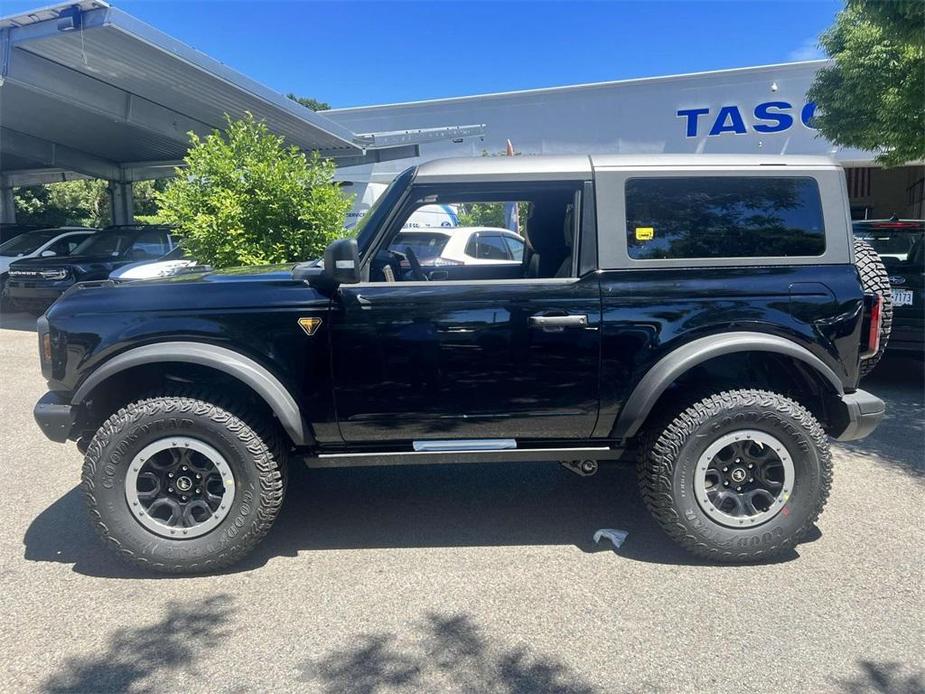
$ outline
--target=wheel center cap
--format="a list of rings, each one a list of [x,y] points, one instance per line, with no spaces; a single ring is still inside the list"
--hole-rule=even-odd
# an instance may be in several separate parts
[[[737,483],[741,483],[745,480],[747,476],[747,471],[743,468],[734,468],[731,473],[730,476],[733,482]]]
[[[192,487],[193,484],[190,478],[183,476],[177,479],[176,484],[177,489],[183,492],[189,491]]]

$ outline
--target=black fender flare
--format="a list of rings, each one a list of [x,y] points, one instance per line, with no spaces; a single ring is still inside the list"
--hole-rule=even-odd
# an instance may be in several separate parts
[[[733,353],[755,351],[771,352],[792,357],[805,363],[821,375],[840,397],[844,394],[843,384],[834,371],[818,357],[804,347],[789,339],[765,333],[743,331],[703,337],[682,345],[660,359],[638,383],[622,407],[613,428],[613,437],[624,439],[634,436],[645,421],[658,399],[670,385],[691,368],[710,359]]]
[[[266,402],[296,446],[310,444],[312,437],[305,425],[297,402],[283,384],[267,369],[243,354],[226,348],[210,344],[184,341],[170,341],[133,348],[110,359],[94,370],[75,392],[71,400],[71,405],[80,405],[97,386],[114,375],[133,367],[155,363],[180,362],[210,367],[229,375],[251,388]]]

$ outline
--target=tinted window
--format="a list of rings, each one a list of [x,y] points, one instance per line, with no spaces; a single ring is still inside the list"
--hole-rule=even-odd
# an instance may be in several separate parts
[[[449,238],[446,234],[440,233],[418,232],[401,232],[389,246],[390,250],[403,253],[409,246],[417,258],[422,261],[434,259],[440,255]]]
[[[921,244],[925,227],[920,224],[906,222],[890,223],[878,223],[863,222],[854,224],[854,232],[856,236],[868,242],[884,260],[888,259],[907,260],[917,243]]]
[[[495,260],[511,260],[511,255],[502,235],[481,232],[472,235],[469,240],[466,247],[466,254],[473,258]]]
[[[711,258],[806,256],[820,256],[826,249],[821,202],[817,183],[812,178],[780,177],[691,177],[687,178],[636,178],[626,182],[627,233],[629,256],[634,259]]]
[[[0,256],[9,257],[15,257],[31,253],[60,233],[57,229],[49,231],[39,231],[22,234],[11,239],[0,245]]]
[[[48,250],[52,250],[57,255],[70,255],[90,234],[77,234],[75,235],[70,235],[60,239],[50,246]]]
[[[512,258],[516,261],[521,262],[523,259],[524,247],[524,243],[519,239],[507,236],[505,236],[504,239]]]
[[[480,258],[496,260],[511,260],[511,256],[503,237],[495,234],[479,234],[478,251]]]
[[[166,254],[170,249],[167,239],[167,233],[161,230],[146,230],[139,233],[132,245],[130,253],[134,257],[141,257],[158,258]]]

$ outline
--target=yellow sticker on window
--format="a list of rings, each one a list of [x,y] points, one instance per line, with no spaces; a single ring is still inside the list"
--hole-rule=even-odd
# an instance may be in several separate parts
[[[637,241],[646,241],[654,239],[654,227],[636,227],[635,232],[635,237]]]

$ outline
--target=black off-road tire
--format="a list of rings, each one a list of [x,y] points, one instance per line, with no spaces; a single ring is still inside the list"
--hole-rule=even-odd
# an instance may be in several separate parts
[[[260,414],[248,411],[236,416],[228,405],[185,396],[157,396],[127,404],[102,424],[87,448],[81,484],[92,522],[101,538],[124,559],[145,569],[174,574],[211,572],[234,564],[251,551],[268,532],[280,510],[285,492],[286,449],[272,424]],[[125,490],[125,480],[129,465],[138,452],[151,443],[172,436],[186,436],[205,442],[223,455],[235,478],[235,495],[230,509],[220,523],[203,536],[186,539],[166,538],[153,533],[136,520],[129,508]]]
[[[769,560],[786,552],[796,545],[819,516],[827,500],[832,480],[832,463],[826,434],[812,414],[796,402],[776,393],[759,390],[732,390],[708,397],[688,407],[661,431],[638,466],[639,480],[643,499],[658,523],[671,538],[694,554],[717,562],[742,563]],[[699,458],[711,444],[726,434],[745,429],[767,432],[784,444],[792,458],[795,476],[789,498],[771,519],[751,527],[726,527],[706,514],[694,496],[694,478]]]
[[[879,362],[885,351],[890,337],[893,313],[892,294],[888,273],[878,253],[864,240],[855,237],[854,241],[855,261],[860,276],[863,289],[867,292],[872,292],[882,296],[882,313],[879,349],[875,354],[861,360],[859,372],[861,378],[870,373]]]

